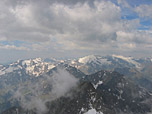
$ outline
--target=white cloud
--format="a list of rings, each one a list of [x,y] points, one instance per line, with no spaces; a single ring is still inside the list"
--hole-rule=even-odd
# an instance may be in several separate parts
[[[22,5],[19,5],[14,8],[14,7],[9,8],[9,12],[13,17],[14,23],[10,24],[8,28],[3,28],[3,32],[1,35],[6,38],[12,40],[23,40],[31,42],[31,41],[44,42],[50,41],[52,38],[56,38],[56,43],[63,46],[66,49],[74,49],[80,47],[80,49],[84,48],[87,49],[88,47],[88,43],[105,42],[109,42],[116,40],[116,31],[120,29],[121,27],[120,19],[121,15],[120,10],[121,12],[120,7],[119,7],[115,5],[111,2],[107,2],[101,1],[103,2],[94,2],[94,7],[92,7],[87,3],[83,3],[85,4],[78,3],[72,6],[63,4],[55,3],[45,6],[47,7],[43,9],[39,6],[42,4],[34,3]]]
[[[35,109],[38,114],[40,114],[44,113],[48,111],[46,104],[48,102],[50,102],[61,97],[62,96],[67,97],[67,95],[66,94],[73,88],[77,86],[78,80],[77,78],[76,78],[64,69],[57,69],[56,73],[55,71],[51,76],[46,75],[42,78],[38,78],[40,79],[35,83],[28,81],[28,84],[22,85],[14,91],[13,89],[12,91],[14,94],[13,99],[16,99],[20,104],[20,105],[26,109],[30,110]],[[70,97],[69,93],[68,96],[69,97]],[[51,90],[49,89],[50,87],[51,89]],[[24,93],[27,92],[26,94]],[[47,94],[46,92],[47,90]]]
[[[138,51],[138,46],[142,44],[145,49],[149,47],[152,42],[150,33],[146,33],[145,31],[140,32],[136,29],[140,26],[140,18],[130,20],[126,20],[121,19],[122,13],[122,6],[129,9],[133,10],[126,1],[122,0],[118,0],[119,6],[109,1],[87,0],[83,1],[79,0],[62,0],[64,1],[56,0],[49,1],[47,0],[43,1],[39,0],[35,1],[36,0],[6,0],[4,1],[0,1],[0,41],[4,38],[3,40],[7,40],[11,41],[16,40],[29,42],[28,46],[21,46],[31,49],[31,53],[35,51],[39,51],[39,53],[43,53],[44,50],[46,53],[66,56],[70,50],[74,56],[75,52],[88,54],[99,53],[104,53],[108,54],[118,52],[118,51],[123,53],[123,50],[127,50]],[[136,11],[142,17],[151,17],[151,10],[150,5],[143,5],[136,7]],[[147,53],[150,52],[148,48]]]
[[[123,7],[131,9],[133,8],[128,4],[126,0],[117,0],[118,4],[119,4]]]
[[[151,45],[152,39],[152,34],[150,34],[146,31],[138,31],[126,32],[120,31],[118,32],[117,33],[117,34],[119,41],[126,43],[127,42],[136,43],[137,45],[140,44],[144,44],[149,45],[147,44]]]
[[[65,48],[69,49],[74,48],[86,48],[82,46],[86,46],[90,43],[95,43],[100,42],[100,43],[112,41],[116,40],[116,31],[120,29],[121,28],[120,17],[120,8],[110,2],[95,2],[94,7],[95,8],[90,7],[87,3],[85,4],[78,4],[73,7],[63,5],[63,4],[57,5],[59,4],[54,4],[51,8],[51,10],[55,16],[57,21],[53,21],[55,25],[59,22],[60,22],[59,27],[61,29],[56,29],[57,33],[55,34],[54,35],[59,43],[65,46]],[[62,20],[59,19],[63,18],[62,19]],[[68,44],[70,43],[71,45]],[[107,8],[108,6],[108,10]]]
[[[18,47],[14,45],[0,45],[0,49],[15,50],[18,50],[29,51],[30,49],[22,46]]]
[[[152,5],[141,5],[137,7],[136,6],[135,10],[139,15],[139,16],[144,18],[148,18],[152,19]]]
[[[30,5],[24,5],[22,6],[18,6],[14,8],[12,8],[11,7],[10,12],[13,13],[18,20],[22,22],[20,23],[23,23],[30,26],[30,25],[34,23],[34,21],[31,10],[32,8],[32,6]]]

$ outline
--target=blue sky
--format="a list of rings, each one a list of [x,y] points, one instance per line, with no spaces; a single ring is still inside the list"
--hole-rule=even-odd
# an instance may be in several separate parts
[[[144,17],[140,17],[138,13],[137,12],[132,10],[132,8],[134,8],[138,7],[142,5],[148,5],[148,6],[152,5],[152,1],[150,0],[128,0],[126,1],[131,8],[121,6],[120,4],[120,6],[122,10],[121,11],[122,19],[132,20],[133,19],[139,19],[140,21],[141,26],[137,29],[142,30],[149,30],[151,27],[152,23],[152,19],[150,18]],[[146,14],[146,11],[145,12]]]
[[[39,57],[46,58],[50,57],[65,58],[74,58],[83,56],[91,54],[106,55],[117,54],[126,56],[143,57],[152,57],[152,0],[69,0],[50,0],[37,0],[35,3],[35,0],[6,0],[4,1],[0,1],[0,52],[1,54],[0,59],[0,63],[8,63],[19,59],[23,59]]]

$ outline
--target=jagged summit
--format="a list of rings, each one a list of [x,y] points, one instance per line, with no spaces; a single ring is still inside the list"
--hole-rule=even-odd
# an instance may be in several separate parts
[[[8,65],[7,65],[0,67],[0,75],[2,75],[16,71],[23,70],[25,70],[26,73],[30,75],[38,76],[43,73],[52,68],[55,67],[55,63],[53,63],[53,64],[49,62],[45,62],[42,58],[33,58],[35,59],[20,60],[17,61]]]
[[[98,60],[96,59],[98,59],[96,55],[89,55],[78,59],[79,64],[80,63],[85,63],[83,64],[88,63],[89,63],[93,61],[94,61],[94,62]]]

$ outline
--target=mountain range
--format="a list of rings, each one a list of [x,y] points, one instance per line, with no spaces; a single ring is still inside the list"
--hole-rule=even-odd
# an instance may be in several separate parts
[[[152,64],[152,59],[148,58],[140,59],[136,59],[132,57],[124,57],[119,55],[105,56],[95,55],[91,55],[80,58],[71,60],[57,60],[53,58],[45,59],[38,58],[26,60],[19,60],[15,62],[8,65],[0,65],[0,112],[3,114],[55,114],[96,114],[150,114],[152,107],[152,93],[151,95],[152,87],[152,70],[151,72]]]
[[[74,67],[78,69],[82,72],[87,75],[92,74],[98,71],[103,70],[112,71],[116,71],[126,76],[132,80],[133,80],[138,84],[146,88],[151,91],[152,91],[152,87],[151,89],[152,83],[152,69],[151,71],[152,65],[152,59],[150,58],[144,58],[138,59],[131,57],[126,57],[118,55],[106,56],[94,55],[91,55],[80,58],[71,60],[57,60],[53,58],[41,59],[43,58],[37,58],[26,60],[19,60],[11,64],[7,65],[0,65],[0,77],[1,79],[2,75],[6,75],[12,73],[17,73],[17,75],[22,75],[23,72],[28,75],[31,75],[37,77],[45,73],[51,69],[55,67],[59,64],[64,63],[62,64],[67,64]]]

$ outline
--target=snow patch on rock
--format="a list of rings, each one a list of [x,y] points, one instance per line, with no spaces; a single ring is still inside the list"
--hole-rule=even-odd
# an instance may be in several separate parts
[[[85,113],[83,114],[104,114],[101,112],[97,112],[95,108],[94,110],[93,108],[89,110]]]
[[[96,90],[98,86],[104,83],[102,82],[104,81],[100,81],[96,84],[93,84],[93,85]]]

